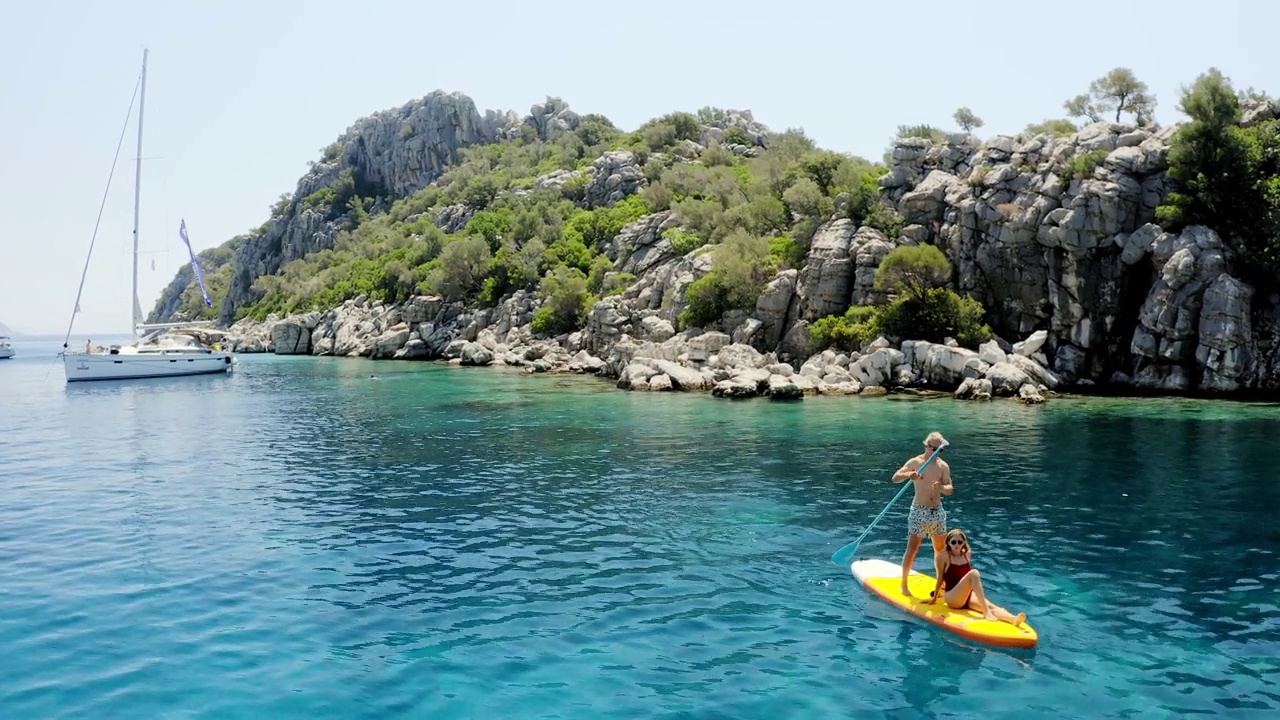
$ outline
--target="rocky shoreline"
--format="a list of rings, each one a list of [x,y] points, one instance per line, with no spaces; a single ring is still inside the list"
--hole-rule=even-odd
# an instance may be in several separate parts
[[[400,306],[355,298],[328,312],[260,321],[242,320],[214,337],[239,353],[265,353],[449,362],[467,366],[503,365],[522,368],[531,373],[571,373],[597,375],[615,380],[618,388],[635,391],[699,391],[726,398],[768,397],[775,399],[799,399],[807,395],[879,395],[899,390],[948,392],[961,399],[1015,398],[1027,404],[1042,403],[1063,385],[1062,378],[1050,370],[1043,350],[1048,334],[1041,330],[1012,345],[996,337],[975,351],[947,343],[905,340],[896,348],[882,337],[849,354],[826,349],[794,365],[773,352],[764,353],[724,332],[695,329],[677,333],[667,321],[652,315],[633,324],[609,325],[607,321],[618,316],[609,297],[597,305],[587,329],[554,338],[535,338],[528,325],[534,309],[533,299],[521,292],[491,310],[477,311],[430,296],[419,296]],[[1085,380],[1075,384],[1084,388],[1092,384]]]
[[[671,209],[652,212],[627,225],[598,248],[613,266],[604,278],[626,278],[624,292],[598,300],[579,331],[551,338],[534,336],[531,323],[542,299],[523,289],[490,307],[419,295],[397,306],[359,297],[322,312],[236,322],[223,332],[235,351],[510,365],[536,372],[576,372],[610,376],[624,389],[708,391],[718,396],[795,398],[811,394],[873,394],[902,389],[939,391],[965,398],[1016,398],[1032,404],[1059,392],[1257,397],[1280,392],[1280,294],[1256,290],[1243,280],[1234,251],[1209,227],[1189,226],[1174,234],[1155,224],[1156,209],[1169,194],[1168,153],[1175,129],[1096,121],[1067,137],[1004,135],[982,141],[966,132],[935,140],[907,137],[894,143],[889,172],[879,179],[879,194],[903,223],[891,234],[850,220],[840,206],[817,227],[800,262],[769,279],[753,307],[730,310],[703,328],[676,329],[691,284],[710,273],[717,244],[682,253],[668,237],[681,221]],[[224,323],[254,302],[253,279],[273,274],[285,263],[332,246],[344,218],[323,219],[300,201],[344,169],[358,169],[399,196],[430,183],[464,146],[494,141],[498,118],[481,118],[464,97],[437,95],[368,120],[351,131],[347,151],[315,166],[262,230],[236,247],[234,281],[219,310]],[[855,306],[882,305],[888,300],[874,283],[877,266],[896,247],[927,244],[942,249],[954,270],[947,286],[980,302],[997,337],[977,348],[883,337],[847,353],[813,347],[813,324]],[[611,150],[573,176],[584,184],[586,206],[608,206],[644,187],[643,160],[628,150]],[[681,147],[692,163],[732,126],[767,146],[768,129],[737,112]],[[175,309],[190,279],[180,275],[153,314],[153,320],[181,320]],[[566,106],[535,106],[528,122],[537,128],[572,118]],[[460,231],[468,208],[447,206],[429,220],[448,232]],[[454,138],[449,157],[435,157],[419,146],[418,134]],[[573,174],[555,170],[532,181],[535,187],[553,187]],[[1249,109],[1246,123],[1280,114],[1280,103]],[[456,124],[458,111],[472,121]]]

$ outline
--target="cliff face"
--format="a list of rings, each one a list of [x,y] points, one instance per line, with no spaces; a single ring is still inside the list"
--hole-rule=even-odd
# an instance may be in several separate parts
[[[250,286],[260,276],[275,273],[284,263],[333,246],[340,225],[320,209],[304,207],[303,201],[313,193],[336,184],[344,170],[349,170],[359,196],[403,196],[423,187],[441,175],[445,167],[458,159],[460,148],[494,140],[498,131],[480,115],[471,99],[459,93],[447,94],[439,91],[396,109],[380,112],[359,121],[336,141],[336,156],[332,150],[300,180],[292,199],[277,211],[267,223],[263,231],[250,237],[236,253],[232,285],[219,310],[221,321],[230,322],[238,308],[256,298]]]
[[[1026,343],[998,341],[981,352],[937,351],[926,361],[923,344],[874,361],[878,375],[853,372],[854,358],[824,353],[823,371],[841,368],[864,385],[982,377],[993,365],[1016,366],[1043,389],[1072,383],[1129,385],[1163,391],[1273,389],[1280,387],[1280,311],[1276,297],[1260,298],[1233,274],[1231,249],[1209,228],[1191,227],[1172,235],[1154,224],[1155,210],[1169,191],[1165,176],[1171,128],[1157,132],[1123,124],[1095,123],[1066,138],[998,136],[983,143],[969,135],[954,135],[939,144],[917,138],[898,141],[879,190],[906,222],[898,238],[854,224],[839,212],[815,232],[803,265],[779,273],[760,295],[753,312],[732,311],[708,327],[676,333],[688,286],[709,271],[714,250],[678,253],[662,232],[680,224],[670,211],[656,212],[628,225],[603,247],[616,272],[637,276],[624,293],[597,302],[584,328],[538,349],[529,325],[540,301],[523,290],[488,309],[420,297],[398,308],[357,299],[326,313],[311,313],[284,323],[238,323],[239,349],[406,358],[460,357],[465,343],[480,343],[490,360],[508,353],[511,364],[542,362],[542,358],[586,352],[577,362],[620,375],[642,342],[665,363],[727,344],[751,348],[768,361],[815,362],[808,331],[814,320],[880,299],[873,286],[875,268],[894,247],[928,242],[942,248],[953,264],[952,286],[981,300],[998,335]],[[439,93],[353,125],[258,233],[247,238],[235,253],[233,282],[219,310],[224,323],[254,297],[251,283],[291,260],[332,245],[340,224],[306,202],[308,195],[335,185],[348,170],[360,196],[402,197],[433,182],[466,146],[510,136],[530,124],[544,139],[554,127],[574,128],[579,118],[560,102],[550,100],[522,119],[513,113],[480,115],[465,96]],[[556,186],[583,174],[590,206],[610,204],[643,188],[645,179],[629,153],[611,151],[586,170],[554,172],[537,179],[536,187]],[[692,157],[724,139],[729,126],[742,127],[757,146],[767,145],[769,132],[744,112],[702,132],[701,142],[683,146]],[[162,301],[152,319],[167,319],[174,311]],[[699,343],[693,339],[705,330],[718,338]],[[995,381],[1016,391],[1022,381]],[[607,360],[626,347],[623,360]]]
[[[1275,314],[1270,302],[1254,311],[1252,289],[1231,274],[1231,252],[1211,229],[1194,226],[1175,236],[1154,225],[1155,210],[1169,191],[1165,178],[1171,128],[1155,134],[1130,126],[1097,122],[1066,139],[997,137],[980,148],[964,137],[936,146],[920,140],[902,142],[894,151],[895,167],[880,184],[907,221],[903,241],[931,242],[943,248],[955,264],[957,288],[978,297],[991,312],[997,332],[1017,336],[1040,328],[1049,331],[1046,349],[1055,370],[1068,380],[1083,379],[1174,391],[1275,387],[1276,380],[1269,349],[1258,344],[1252,329]]]
[[[318,191],[340,185],[347,172],[352,193],[364,197],[403,197],[430,184],[459,159],[462,148],[499,139],[520,128],[521,118],[513,113],[486,112],[482,117],[472,100],[463,94],[437,91],[402,106],[361,119],[326,149],[323,159],[300,179],[293,194],[277,204],[267,222],[256,232],[241,238],[233,259],[235,268],[229,289],[218,309],[220,321],[229,324],[239,308],[257,298],[251,285],[260,276],[273,274],[289,261],[332,247],[343,222],[321,207],[308,207],[307,198]],[[173,319],[192,274],[185,266],[162,296],[148,321],[159,322]],[[576,118],[560,101],[550,100],[534,109],[538,127],[570,126]]]
[[[809,325],[818,318],[876,300],[873,282],[876,267],[894,246],[929,242],[942,248],[953,263],[955,287],[983,301],[998,335],[1014,339],[1045,330],[1044,355],[1062,381],[1128,385],[1163,391],[1273,389],[1278,385],[1274,330],[1257,334],[1255,327],[1275,328],[1278,315],[1274,300],[1254,304],[1253,289],[1231,274],[1230,251],[1210,228],[1192,227],[1175,236],[1153,224],[1156,209],[1166,194],[1165,169],[1171,128],[1157,133],[1119,124],[1097,123],[1068,138],[997,137],[984,144],[969,136],[954,136],[940,145],[921,139],[904,139],[894,149],[892,171],[880,181],[882,191],[908,223],[896,239],[837,218],[818,229],[803,268],[782,272],[763,292],[751,317],[729,316],[716,329],[787,360],[810,358]],[[674,258],[652,265],[622,297],[599,302],[589,328],[595,350],[632,333],[650,312],[674,324],[684,287],[701,274],[689,258]],[[636,255],[663,256],[655,225],[665,220],[661,214],[625,229],[615,245],[634,249],[618,266],[636,266]]]

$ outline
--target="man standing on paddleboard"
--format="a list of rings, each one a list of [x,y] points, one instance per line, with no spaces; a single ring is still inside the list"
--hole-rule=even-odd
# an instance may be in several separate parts
[[[951,495],[954,490],[951,479],[949,465],[939,456],[948,443],[940,433],[932,432],[924,440],[925,452],[909,459],[892,477],[893,483],[900,483],[909,479],[914,482],[915,490],[913,501],[907,518],[908,541],[902,564],[902,594],[909,596],[908,577],[923,538],[931,537],[935,555],[944,549],[944,537],[947,531],[946,522],[946,513],[942,506],[942,495]]]

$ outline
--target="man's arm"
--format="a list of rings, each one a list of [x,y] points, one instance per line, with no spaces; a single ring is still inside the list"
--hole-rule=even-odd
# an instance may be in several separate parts
[[[941,488],[940,488],[943,495],[950,495],[954,492],[954,488],[952,482],[950,474],[949,465],[945,463],[941,463],[942,477]]]
[[[917,477],[916,470],[920,462],[916,458],[912,458],[905,463],[892,477],[893,483],[900,483],[910,479]]]

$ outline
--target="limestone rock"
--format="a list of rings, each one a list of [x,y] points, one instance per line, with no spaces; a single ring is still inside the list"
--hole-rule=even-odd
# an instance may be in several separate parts
[[[850,246],[857,229],[848,219],[839,219],[821,226],[811,241],[809,253],[804,267],[799,274],[798,285],[802,303],[801,317],[811,320],[842,312],[848,306],[852,288],[853,266],[850,257]]]
[[[491,364],[494,359],[493,351],[477,342],[466,342],[462,347],[460,356],[463,365],[476,366],[483,366]]]
[[[1219,391],[1232,391],[1237,389],[1252,360],[1253,337],[1250,311],[1254,290],[1246,284],[1223,272],[1204,291],[1198,327],[1198,344],[1195,354],[1196,361],[1204,368],[1201,389]]]
[[[1048,337],[1047,331],[1043,330],[1037,330],[1029,336],[1023,341],[1014,343],[1013,348],[1013,353],[1018,354],[1030,358],[1043,346]]]
[[[958,386],[963,379],[964,368],[970,359],[980,359],[976,352],[964,348],[952,347],[941,344],[922,342],[917,342],[912,345],[912,364],[916,373],[927,384],[951,388]]]
[[[722,367],[743,368],[760,368],[766,364],[764,356],[752,347],[748,345],[734,343],[720,348],[715,356],[713,365],[717,364]]]
[[[776,347],[780,342],[788,325],[793,323],[798,312],[796,291],[798,270],[790,269],[780,272],[776,278],[767,285],[757,300],[755,314],[760,325],[759,330],[761,344],[766,347]]]
[[[1035,385],[1028,383],[1020,387],[1018,391],[1018,396],[1021,401],[1026,404],[1040,404],[1044,402],[1044,397]]]
[[[999,346],[995,340],[990,340],[980,345],[978,350],[980,359],[989,365],[994,365],[1006,362],[1006,354]]]
[[[658,374],[659,371],[647,365],[639,363],[632,363],[627,365],[619,376],[617,383],[617,387],[624,389],[637,389],[636,386],[643,384],[647,390],[649,379]]]
[[[675,330],[670,322],[662,318],[655,316],[648,316],[641,319],[637,325],[638,337],[656,342],[662,342],[674,336]]]
[[[768,381],[768,394],[773,399],[798,399],[803,397],[804,392],[799,386],[788,377],[780,374],[771,374]]]
[[[637,192],[646,182],[643,171],[630,151],[620,150],[603,153],[601,157],[594,161],[588,174],[591,178],[586,187],[584,201],[588,208],[611,206],[624,198]]]
[[[1016,394],[1021,387],[1031,382],[1032,378],[1024,370],[1009,362],[998,362],[990,367],[983,377],[988,381],[989,392],[994,395],[1007,397]]]
[[[667,230],[678,227],[678,218],[668,210],[644,216],[626,226],[603,248],[606,256],[613,260],[618,271],[638,275],[644,275],[661,265],[677,258],[679,254],[662,235]]]
[[[284,320],[273,325],[271,329],[271,343],[274,354],[281,355],[310,354],[311,330],[302,323],[296,320]]]
[[[971,378],[966,378],[952,394],[958,399],[983,400],[990,400],[993,393],[993,388],[991,380],[984,378]]]
[[[711,394],[715,397],[738,398],[753,397],[759,395],[759,389],[757,383],[748,380],[736,378],[731,378],[717,382],[714,386]]]
[[[380,335],[373,340],[371,351],[371,355],[374,359],[385,358],[392,358],[396,352],[402,348],[409,339],[410,332],[407,327],[403,326]]]
[[[660,373],[650,378],[648,382],[649,389],[655,391],[672,391],[674,386],[671,377],[665,374]]]
[[[569,364],[569,369],[574,372],[593,374],[599,374],[606,366],[605,361],[590,354],[587,350],[583,349],[578,352],[572,359]]]

